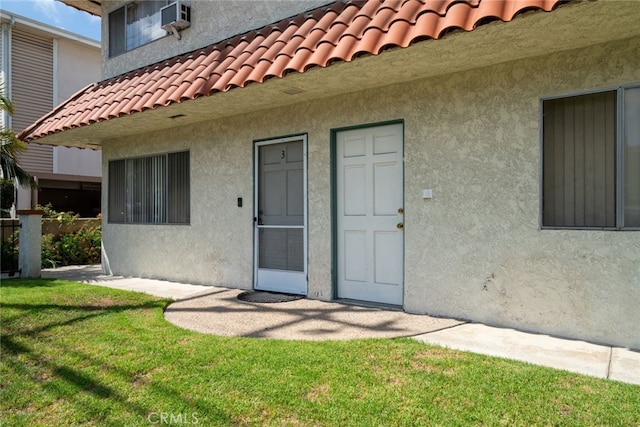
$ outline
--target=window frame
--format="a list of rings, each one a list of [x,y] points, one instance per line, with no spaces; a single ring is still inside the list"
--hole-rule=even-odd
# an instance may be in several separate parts
[[[165,31],[163,35],[127,49],[127,26],[129,5],[149,1],[164,2],[164,6],[171,4],[172,0],[131,0],[111,11],[107,14],[108,18],[107,28],[108,50],[108,57],[113,58],[154,42],[166,37],[170,34]],[[117,12],[122,12],[123,17],[123,29],[122,34],[124,47],[123,50],[115,53],[112,52],[112,40],[111,36],[112,32],[112,16]],[[156,14],[161,14],[160,9]]]
[[[623,231],[640,231],[640,226],[625,226],[624,192],[625,188],[625,113],[625,92],[629,89],[640,89],[640,82],[636,83],[621,84],[593,89],[588,89],[541,97],[539,101],[539,217],[539,230],[582,230]],[[615,184],[615,226],[611,227],[597,226],[553,226],[544,224],[544,105],[545,101],[565,99],[578,96],[599,94],[614,91],[616,95],[615,110],[615,124],[616,128],[615,145],[615,170],[614,174]]]
[[[191,154],[189,149],[186,150],[177,150],[130,157],[115,158],[107,160],[108,181],[106,186],[107,192],[107,224],[129,225],[190,226],[191,224]],[[165,222],[139,222],[128,220],[126,211],[127,195],[130,190],[128,179],[128,175],[127,162],[133,160],[144,159],[163,156],[165,160],[164,192],[163,197],[165,201]],[[169,174],[169,156],[172,154],[179,154],[186,153],[188,154],[188,219],[186,222],[170,222],[171,216]],[[123,221],[112,221],[111,202],[112,193],[111,188],[112,179],[111,172],[111,163],[120,161],[124,161],[124,196],[125,212]]]

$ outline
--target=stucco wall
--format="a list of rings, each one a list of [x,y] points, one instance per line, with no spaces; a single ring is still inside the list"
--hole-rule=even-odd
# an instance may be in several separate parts
[[[53,173],[60,174],[99,177],[101,176],[101,151],[97,150],[75,148],[73,147],[53,147]]]
[[[200,48],[249,31],[280,20],[332,2],[331,0],[247,0],[239,1],[217,0],[191,0],[191,26],[180,33],[180,41],[171,35],[111,58],[108,54],[108,14],[131,0],[103,1],[102,38],[105,42],[105,48],[103,52],[103,78],[108,78],[173,56]]]
[[[100,80],[100,49],[78,44],[78,43],[62,39],[57,40],[56,82],[57,86],[56,90],[57,94],[56,105],[66,100],[81,88],[89,84]],[[101,151],[63,147],[54,147],[53,162],[53,172],[60,174],[101,177]]]
[[[309,297],[331,299],[331,226],[330,129],[403,118],[405,122],[405,310],[467,319],[499,325],[640,349],[640,232],[586,231],[539,230],[540,170],[539,105],[540,97],[640,81],[640,37],[627,40],[445,76],[380,88],[244,116],[227,118],[178,129],[105,142],[103,172],[106,177],[109,159],[190,148],[192,225],[188,226],[104,225],[105,266],[116,274],[145,276],[250,289],[253,275],[252,140],[308,132],[309,250]],[[422,188],[433,188],[433,199],[422,199]],[[236,207],[236,197],[244,197],[244,208]]]
[[[100,80],[100,69],[101,49],[79,44],[79,43],[59,38],[57,40],[57,56],[56,68],[57,99],[54,100],[55,105],[65,101],[81,88],[89,84]]]

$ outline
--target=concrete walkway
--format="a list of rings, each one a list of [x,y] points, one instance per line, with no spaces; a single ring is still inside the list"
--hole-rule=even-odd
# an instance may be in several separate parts
[[[208,286],[185,284],[159,280],[106,275],[102,274],[101,265],[91,265],[87,266],[69,266],[52,269],[42,269],[42,278],[56,278],[103,286],[118,289],[142,292],[160,297],[179,300],[201,292],[210,291],[212,288]]]
[[[640,352],[626,349],[593,344],[581,341],[564,339],[477,324],[394,311],[306,299],[274,304],[252,304],[239,301],[236,297],[242,290],[177,283],[158,280],[102,275],[99,266],[74,266],[43,270],[42,278],[59,278],[120,289],[137,291],[178,300],[165,309],[165,319],[179,326],[204,333],[220,335],[312,340],[410,336],[420,341],[449,348],[517,360],[539,365],[640,385]]]

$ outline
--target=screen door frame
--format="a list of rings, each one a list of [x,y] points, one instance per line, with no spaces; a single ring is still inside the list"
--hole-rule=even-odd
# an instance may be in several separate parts
[[[307,134],[297,135],[265,140],[254,141],[254,289],[268,291],[307,295],[308,285],[308,192],[307,145]],[[303,171],[302,175],[303,185],[303,226],[266,226],[259,224],[260,172],[260,148],[266,146],[300,141],[302,148]],[[283,270],[260,268],[260,229],[269,228],[302,228],[303,238],[303,271]]]

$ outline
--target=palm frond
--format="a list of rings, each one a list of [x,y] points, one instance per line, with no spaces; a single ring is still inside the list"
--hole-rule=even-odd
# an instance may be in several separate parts
[[[1,111],[5,111],[12,115],[14,114],[14,108],[12,103],[10,99],[6,96],[4,88],[4,85],[0,85],[0,109]]]
[[[19,154],[27,150],[27,146],[24,142],[19,140],[12,129],[4,128],[0,130],[0,169],[1,177],[5,179],[16,179],[21,186],[29,186],[33,188],[38,188],[37,183],[33,177],[20,166],[18,158]],[[14,110],[13,105],[8,97],[4,94],[4,87],[0,85],[0,110],[13,114]]]

